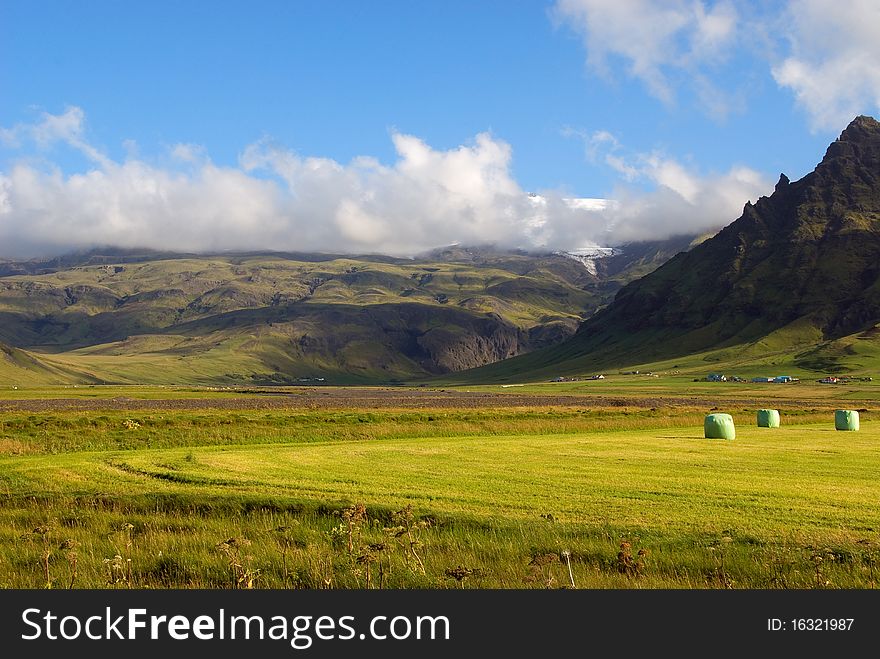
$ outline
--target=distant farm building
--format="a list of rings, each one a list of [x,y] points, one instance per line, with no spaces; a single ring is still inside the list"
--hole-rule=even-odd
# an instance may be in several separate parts
[[[722,374],[709,374],[706,379],[710,382],[727,382],[727,376]]]

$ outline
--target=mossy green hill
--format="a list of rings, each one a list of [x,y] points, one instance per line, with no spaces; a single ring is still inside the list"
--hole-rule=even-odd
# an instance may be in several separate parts
[[[631,257],[617,256],[596,275],[575,260],[556,254],[531,254],[484,248],[447,248],[416,259],[369,256],[273,253],[204,255],[105,250],[41,261],[0,263],[0,339],[5,345],[0,365],[0,381],[11,384],[82,382],[139,383],[273,383],[322,382],[340,384],[393,381],[452,372],[475,367],[557,343],[573,335],[581,321],[603,305],[625,281],[660,262],[687,239],[634,248]]]

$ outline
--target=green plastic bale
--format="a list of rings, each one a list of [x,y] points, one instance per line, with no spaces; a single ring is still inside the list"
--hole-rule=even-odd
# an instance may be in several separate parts
[[[760,409],[757,413],[757,427],[774,428],[778,428],[780,425],[780,415],[778,410],[772,409]]]
[[[731,440],[735,439],[735,427],[731,414],[717,413],[715,414],[710,414],[705,417],[704,426],[705,437],[709,438],[726,439]]]
[[[835,415],[835,426],[836,430],[859,431],[859,412],[852,410],[836,410]]]

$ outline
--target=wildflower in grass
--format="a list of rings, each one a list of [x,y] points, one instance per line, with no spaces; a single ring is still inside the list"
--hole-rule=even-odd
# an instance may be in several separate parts
[[[243,551],[252,544],[249,539],[232,537],[217,544],[217,549],[226,556],[232,577],[232,587],[238,589],[253,589],[261,571],[250,566],[253,557]]]
[[[445,570],[444,574],[448,577],[456,580],[461,588],[464,588],[464,581],[475,573],[474,569],[459,565],[453,568],[449,568]]]
[[[367,520],[366,506],[360,502],[344,509],[342,514],[347,534],[347,543],[349,556],[353,555],[356,541],[360,536],[363,523]]]
[[[730,536],[725,534],[719,539],[714,540],[709,545],[709,549],[716,561],[716,566],[710,578],[716,578],[722,587],[726,589],[733,588],[736,582],[730,577],[726,569],[725,564],[726,547],[734,541]]]
[[[630,577],[638,577],[643,575],[648,554],[648,549],[640,548],[634,557],[632,553],[632,544],[627,541],[622,541],[619,550],[617,557],[617,568],[620,573]]]
[[[117,554],[112,558],[105,558],[103,562],[107,571],[108,584],[113,585],[127,585],[130,583],[131,569],[131,559],[125,560],[122,555]]]
[[[573,574],[571,564],[571,551],[567,549],[563,549],[561,553],[562,558],[565,560],[567,566],[570,579],[570,583],[572,588],[576,588]]]
[[[72,589],[76,580],[77,576],[78,555],[76,550],[80,544],[72,539],[66,539],[60,543],[59,550],[65,552],[64,556],[68,563],[70,571],[70,580],[68,585],[68,589]]]
[[[363,566],[366,577],[366,588],[372,588],[372,573],[371,566],[379,561],[377,553],[372,551],[369,547],[366,547],[359,555],[356,560],[356,564]]]
[[[554,553],[541,553],[533,555],[529,563],[530,571],[529,576],[525,578],[526,583],[542,583],[544,588],[551,588],[558,582],[553,574],[553,566],[560,562],[560,558],[558,554]]]
[[[422,574],[426,574],[424,564],[418,552],[422,546],[420,538],[422,531],[431,525],[428,520],[417,520],[414,515],[412,503],[391,515],[395,526],[384,528],[385,534],[394,539],[403,547],[405,560],[410,566],[410,558]]]

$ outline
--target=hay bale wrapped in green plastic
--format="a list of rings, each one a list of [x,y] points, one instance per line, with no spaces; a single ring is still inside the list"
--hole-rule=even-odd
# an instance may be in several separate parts
[[[732,416],[728,414],[720,413],[706,415],[704,423],[704,432],[706,438],[710,438],[727,439],[731,440],[735,439],[735,428]]]
[[[780,415],[778,410],[772,409],[760,409],[757,413],[757,423],[758,427],[773,428],[778,428],[780,425]]]
[[[836,410],[835,415],[835,426],[836,430],[842,430],[859,431],[859,415],[857,411],[851,410]]]

